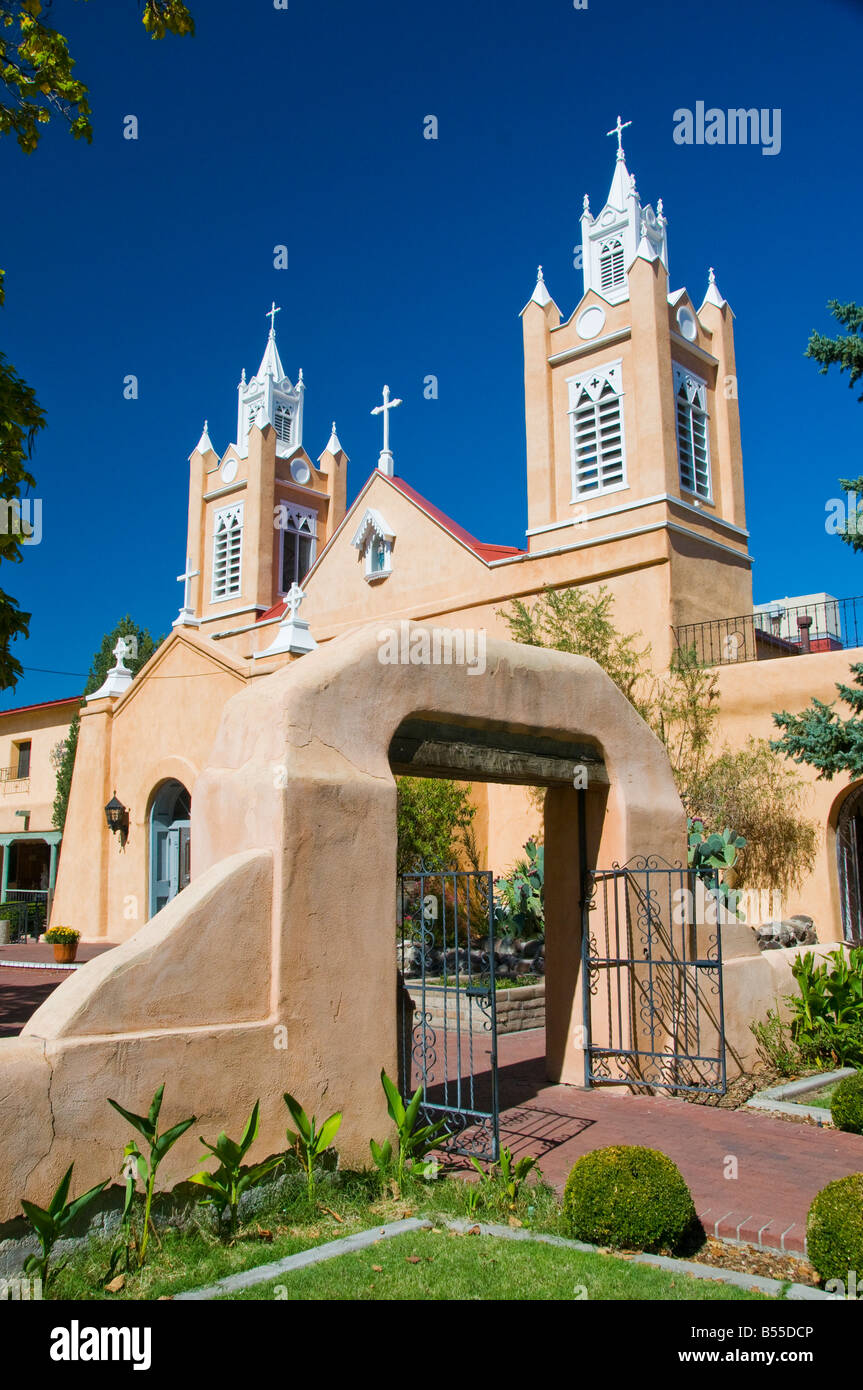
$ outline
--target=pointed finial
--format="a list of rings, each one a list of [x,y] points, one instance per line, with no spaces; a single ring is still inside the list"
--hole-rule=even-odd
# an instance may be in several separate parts
[[[298,373],[298,386],[304,385],[304,381],[303,370],[301,366]]]
[[[657,219],[662,220],[664,208],[663,199],[660,197],[657,202]]]
[[[244,385],[246,384],[246,373],[244,367],[241,374],[241,384]]]
[[[542,265],[539,265],[537,269],[537,274],[538,282],[544,282],[543,270]]]
[[[583,211],[588,214],[590,211],[589,195],[586,192],[583,197]]]
[[[710,266],[709,271],[709,281],[710,285],[715,284],[715,277],[714,268]]]
[[[203,427],[203,431],[204,435],[208,434],[208,421],[209,420],[205,419]]]

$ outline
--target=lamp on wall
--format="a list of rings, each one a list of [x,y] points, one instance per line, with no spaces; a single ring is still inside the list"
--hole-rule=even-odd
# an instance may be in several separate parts
[[[111,799],[105,806],[105,812],[108,828],[114,833],[120,832],[121,843],[125,843],[129,827],[129,811],[116,796],[116,790]]]

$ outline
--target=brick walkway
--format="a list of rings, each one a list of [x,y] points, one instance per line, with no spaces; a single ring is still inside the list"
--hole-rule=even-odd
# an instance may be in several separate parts
[[[588,1091],[548,1083],[544,1074],[544,1030],[534,1030],[498,1038],[502,1144],[508,1144],[515,1154],[528,1153],[539,1156],[544,1175],[560,1191],[576,1158],[586,1152],[612,1144],[638,1144],[660,1149],[676,1162],[692,1191],[698,1213],[710,1233],[773,1249],[804,1252],[807,1211],[818,1190],[835,1178],[863,1170],[863,1137],[775,1119],[763,1113],[722,1110],[663,1096],[633,1096],[617,1087]]]

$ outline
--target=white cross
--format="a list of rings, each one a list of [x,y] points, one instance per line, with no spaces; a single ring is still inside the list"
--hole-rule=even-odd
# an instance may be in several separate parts
[[[622,146],[622,130],[632,125],[632,120],[622,123],[620,115],[618,114],[616,126],[606,134],[609,136],[616,134],[618,141],[618,156],[622,157],[623,153]]]
[[[376,415],[382,413],[384,417],[383,426],[383,452],[389,455],[389,411],[403,403],[401,399],[390,399],[389,386],[385,385],[383,389],[383,404],[372,409],[371,414]]]
[[[298,611],[301,604],[305,597],[304,592],[298,584],[294,581],[286,597],[286,603],[291,615],[290,620],[292,623],[296,620]]]
[[[271,310],[264,315],[271,318],[271,327],[270,332],[271,336],[274,336],[274,326],[275,314],[281,311],[280,307],[275,306],[274,300],[271,304]]]
[[[127,669],[124,664],[124,660],[130,649],[121,635],[118,639],[113,650],[113,653],[116,659],[116,665],[115,670],[119,672],[126,671]]]
[[[177,577],[177,582],[184,582],[184,601],[183,610],[187,612],[191,612],[190,597],[190,584],[192,579],[199,576],[200,571],[192,571],[191,566],[193,562],[191,557],[187,555],[187,562],[185,572]]]

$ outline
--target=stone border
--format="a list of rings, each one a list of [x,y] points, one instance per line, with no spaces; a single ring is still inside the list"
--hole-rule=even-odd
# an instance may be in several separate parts
[[[462,1219],[433,1222],[426,1218],[409,1218],[335,1240],[268,1264],[225,1277],[212,1285],[174,1295],[172,1301],[208,1301],[250,1288],[276,1277],[358,1250],[411,1231],[431,1229],[433,1224],[464,1233],[476,1229],[480,1234],[520,1241],[530,1241],[585,1253],[607,1253],[613,1258],[623,1258],[611,1252],[601,1251],[597,1246],[552,1235],[490,1223],[474,1222]],[[806,1301],[837,1300],[835,1296],[816,1288],[664,1256],[626,1252],[626,1262],[648,1265],[673,1273],[775,1295],[783,1295],[786,1300]]]
[[[857,1068],[844,1068],[803,1078],[758,1092],[745,1103],[747,1107],[816,1120],[824,1127],[833,1127],[830,1111],[822,1107],[800,1105],[790,1099],[795,1096],[808,1094],[856,1073]]]

